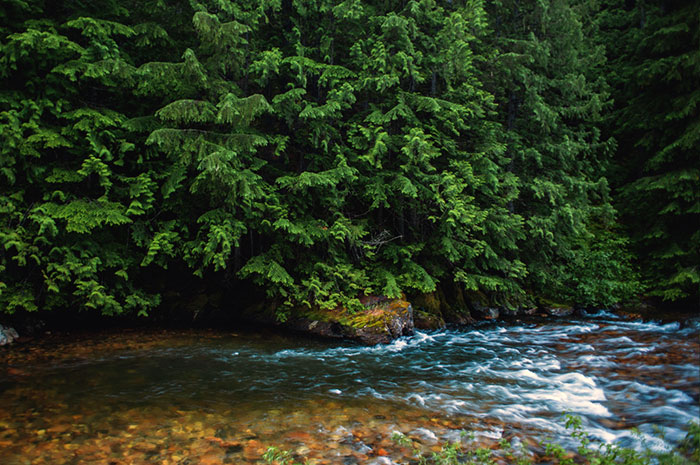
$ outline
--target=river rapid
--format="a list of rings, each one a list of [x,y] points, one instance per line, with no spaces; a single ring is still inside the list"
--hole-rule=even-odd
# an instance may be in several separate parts
[[[0,369],[0,464],[127,463],[193,464],[256,463],[270,444],[291,451],[311,464],[389,463],[386,459],[406,464],[406,451],[390,439],[395,430],[411,437],[426,452],[437,450],[441,442],[460,440],[460,431],[470,431],[480,445],[491,447],[503,438],[533,446],[544,438],[566,443],[569,437],[562,412],[578,415],[589,438],[638,448],[642,440],[660,449],[683,438],[686,424],[700,417],[700,330],[696,327],[626,320],[603,312],[581,319],[486,324],[468,328],[417,333],[383,346],[365,347],[333,341],[321,341],[270,332],[238,333],[204,331],[126,332],[48,339],[39,343],[2,349]],[[660,427],[666,432],[663,440],[654,431]]]

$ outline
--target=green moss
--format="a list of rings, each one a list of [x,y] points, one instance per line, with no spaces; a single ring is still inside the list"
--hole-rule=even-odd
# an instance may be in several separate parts
[[[343,308],[338,308],[331,310],[326,310],[319,308],[298,308],[292,313],[296,317],[316,321],[336,323],[355,329],[381,329],[392,320],[395,316],[405,314],[408,310],[409,304],[404,300],[393,300],[389,301],[374,302],[360,311],[353,311]]]
[[[572,309],[574,305],[571,303],[559,302],[542,296],[536,298],[539,307],[554,308],[563,308]]]

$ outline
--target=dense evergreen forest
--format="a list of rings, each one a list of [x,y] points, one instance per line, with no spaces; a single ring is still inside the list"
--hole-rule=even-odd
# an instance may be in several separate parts
[[[152,313],[168,303],[168,297],[220,291],[230,297],[257,296],[279,303],[279,315],[295,307],[359,308],[361,295],[410,296],[437,293],[454,302],[479,299],[513,309],[543,300],[587,306],[608,306],[645,295],[675,305],[698,305],[700,280],[700,8],[695,0],[344,0],[120,0],[88,1],[3,0],[0,10],[0,313],[86,309],[105,315]]]

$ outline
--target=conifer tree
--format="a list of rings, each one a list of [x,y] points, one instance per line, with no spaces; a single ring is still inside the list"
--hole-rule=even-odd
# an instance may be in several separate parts
[[[523,216],[525,240],[520,243],[519,256],[528,268],[528,287],[537,295],[584,304],[609,304],[632,292],[628,259],[620,250],[625,241],[613,231],[615,214],[610,202],[605,174],[611,143],[600,136],[599,125],[605,109],[610,103],[606,83],[600,72],[604,59],[603,48],[594,46],[584,32],[586,4],[559,0],[548,2],[513,2],[505,0],[490,5],[494,43],[499,51],[498,61],[488,71],[496,78],[492,83],[500,105],[501,118],[506,130],[507,153],[511,159],[509,169],[519,180],[519,197],[511,204],[512,213]]]
[[[610,62],[606,70],[614,87],[615,111],[607,128],[618,140],[615,182],[619,188],[618,204],[633,239],[641,272],[649,294],[667,301],[684,301],[697,304],[700,294],[700,171],[697,153],[700,149],[700,48],[700,17],[697,3],[692,1],[654,2],[634,2],[608,1],[603,3],[599,16],[601,42],[607,47]]]
[[[0,304],[5,311],[63,308],[96,309],[106,314],[117,314],[126,311],[145,313],[159,303],[159,296],[145,290],[134,276],[138,271],[138,257],[128,249],[130,232],[153,208],[155,184],[151,174],[142,170],[140,157],[123,126],[128,111],[138,111],[134,102],[123,99],[135,79],[134,57],[120,47],[126,42],[135,43],[129,47],[133,54],[160,45],[167,39],[164,29],[144,21],[148,15],[140,16],[139,2],[130,12],[123,3],[105,2],[90,7],[78,2],[55,3],[38,1],[7,7],[7,21],[0,50],[0,118],[3,142],[0,157],[0,202],[1,206],[0,241],[3,252],[0,262]]]
[[[145,313],[159,305],[161,291],[176,287],[257,288],[278,304],[282,318],[291,307],[360,308],[360,297],[369,293],[394,297],[446,289],[471,293],[499,305],[516,306],[534,295],[591,305],[612,303],[632,291],[624,237],[618,233],[605,179],[611,143],[598,129],[609,102],[601,50],[589,40],[600,24],[602,34],[626,34],[595,19],[589,2],[569,0],[543,2],[496,1],[227,0],[125,1],[99,2],[4,2],[0,47],[0,180],[0,306],[6,311],[58,308],[94,309],[106,314]],[[630,108],[619,106],[620,146],[627,147],[644,130],[643,151],[635,152],[648,172],[623,189],[629,218],[635,205],[660,205],[649,195],[667,187],[677,200],[661,209],[668,244],[677,244],[652,266],[669,267],[671,257],[680,257],[680,268],[659,294],[669,298],[689,296],[688,283],[694,283],[692,233],[674,224],[697,220],[691,164],[696,93],[673,79],[675,70],[692,80],[692,60],[667,60],[653,54],[682,54],[674,48],[649,49],[650,39],[633,51],[623,39],[612,69],[621,76],[652,55],[659,64],[649,76],[668,75],[679,100],[666,109],[660,100],[653,120],[636,121],[631,113],[649,100],[628,99]],[[674,14],[663,15],[649,10],[664,37],[689,36]],[[660,125],[666,116],[687,126],[656,132],[648,124]],[[671,165],[688,168],[665,179]],[[640,94],[654,87],[640,82]]]

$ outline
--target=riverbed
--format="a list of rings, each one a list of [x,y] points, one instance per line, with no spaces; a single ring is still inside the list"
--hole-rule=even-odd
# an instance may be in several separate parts
[[[470,432],[478,446],[494,447],[502,438],[536,448],[540,440],[569,441],[563,412],[579,416],[590,439],[637,447],[643,442],[661,449],[682,439],[687,423],[700,417],[700,332],[697,327],[681,328],[679,324],[625,320],[603,311],[583,319],[493,323],[466,328],[416,333],[387,345],[369,347],[307,338],[269,331],[131,331],[51,337],[2,350],[0,369],[0,464],[188,464],[257,463],[269,445],[288,450],[311,464],[363,464],[382,457],[404,464],[410,451],[391,440],[395,432],[404,433],[424,452],[436,451],[446,441],[464,441],[462,431]],[[655,431],[664,429],[664,440]]]

